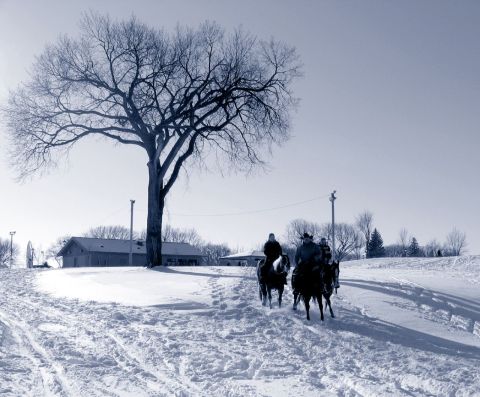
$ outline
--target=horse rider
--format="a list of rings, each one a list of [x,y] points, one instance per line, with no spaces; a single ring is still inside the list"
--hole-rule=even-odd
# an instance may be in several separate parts
[[[295,260],[296,266],[292,273],[292,289],[296,292],[299,281],[309,273],[316,263],[320,257],[321,253],[320,247],[313,242],[313,236],[306,232],[304,232],[301,238],[303,241],[301,245],[297,249],[295,256]],[[296,310],[296,304],[294,303],[293,309]]]
[[[329,266],[331,265],[330,261],[332,258],[332,254],[331,249],[327,242],[326,238],[322,237],[319,246],[321,251],[320,258],[320,263],[324,266]],[[334,276],[332,280],[333,286],[333,288],[338,288],[340,287],[339,283],[338,278]]]
[[[276,239],[274,233],[270,233],[267,241],[264,245],[264,253],[266,257],[264,266],[261,269],[261,273],[262,279],[272,267],[273,263],[276,259],[282,255],[282,247]],[[284,284],[287,284],[286,279],[286,272],[284,275]]]
[[[320,263],[323,265],[329,265],[332,257],[331,249],[327,242],[326,238],[322,237],[319,245],[321,253],[320,256]]]

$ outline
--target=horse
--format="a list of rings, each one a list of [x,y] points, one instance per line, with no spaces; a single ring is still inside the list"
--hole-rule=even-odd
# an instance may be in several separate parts
[[[284,291],[284,284],[286,279],[286,275],[290,268],[290,261],[288,255],[282,254],[267,268],[264,267],[267,266],[265,258],[258,262],[257,267],[257,276],[259,287],[259,296],[263,306],[266,306],[267,298],[268,296],[269,306],[272,309],[272,298],[271,291],[275,288],[278,292],[278,303],[280,308],[281,306],[283,293]]]
[[[318,302],[322,321],[324,321],[324,309],[322,303],[322,296],[325,300],[325,311],[328,305],[331,317],[335,317],[331,304],[330,298],[333,292],[333,285],[334,277],[339,273],[339,266],[338,262],[333,262],[332,265],[319,264],[315,264],[310,268],[305,270],[303,274],[297,275],[295,283],[292,278],[292,288],[294,291],[294,300],[293,309],[296,310],[300,297],[303,299],[305,306],[307,320],[310,320],[310,299],[312,298]]]

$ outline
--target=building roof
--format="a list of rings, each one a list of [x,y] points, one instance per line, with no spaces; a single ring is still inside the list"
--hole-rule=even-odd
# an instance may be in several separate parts
[[[266,257],[262,251],[250,251],[248,252],[243,252],[230,255],[222,257],[219,259],[236,260],[241,260],[262,258]]]
[[[130,240],[116,239],[106,239],[82,237],[72,237],[57,254],[57,256],[63,256],[69,246],[76,242],[79,245],[85,250],[91,252],[120,253],[129,254],[130,250]],[[203,256],[199,249],[187,243],[163,242],[162,245],[162,255],[185,256]],[[146,254],[146,248],[145,241],[141,240],[133,240],[133,254]]]

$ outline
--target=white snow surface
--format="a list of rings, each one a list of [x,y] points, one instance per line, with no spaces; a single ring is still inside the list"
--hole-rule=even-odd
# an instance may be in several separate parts
[[[341,264],[341,287],[332,298],[335,319],[326,314],[324,323],[320,321],[318,306],[311,309],[312,320],[307,322],[302,304],[297,312],[291,311],[292,297],[290,286],[285,287],[284,306],[271,309],[261,306],[254,269],[242,267],[173,267],[154,270],[142,268],[0,269],[0,396],[463,396],[480,396],[480,257],[470,257],[429,259],[391,258],[346,262]]]

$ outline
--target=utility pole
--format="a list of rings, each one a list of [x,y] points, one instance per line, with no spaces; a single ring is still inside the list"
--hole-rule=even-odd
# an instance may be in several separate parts
[[[130,230],[130,238],[129,257],[129,266],[132,266],[133,264],[133,211],[135,200],[130,199],[131,205],[131,211]]]
[[[13,262],[13,234],[14,236],[16,232],[14,231],[12,231],[9,233],[11,237],[10,250],[10,268],[12,268]]]
[[[328,199],[331,201],[332,205],[332,261],[336,260],[335,255],[335,217],[334,206],[334,202],[336,199],[335,195],[336,191],[334,190],[331,194],[330,198]]]

